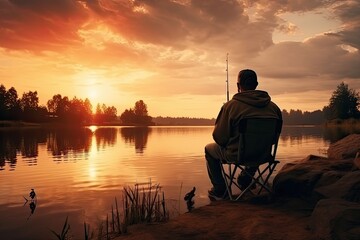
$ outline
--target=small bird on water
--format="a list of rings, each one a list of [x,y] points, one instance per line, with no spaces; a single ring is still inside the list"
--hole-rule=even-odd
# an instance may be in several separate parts
[[[195,192],[196,188],[194,186],[193,189],[185,195],[184,200],[187,201],[191,201],[194,196],[195,196]]]
[[[186,201],[188,210],[189,212],[194,208],[194,204],[193,197],[195,196],[195,192],[196,188],[194,186],[193,189],[185,195],[184,200]]]
[[[29,195],[31,199],[34,199],[36,195],[36,194],[34,190],[35,189],[31,189],[31,191]]]

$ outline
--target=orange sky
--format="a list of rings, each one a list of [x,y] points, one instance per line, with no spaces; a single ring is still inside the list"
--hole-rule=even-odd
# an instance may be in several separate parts
[[[54,0],[0,0],[0,81],[6,88],[15,87],[19,96],[28,91],[38,91],[41,105],[58,93],[70,97],[89,98],[94,106],[99,102],[117,108],[120,115],[126,108],[133,107],[136,101],[141,99],[147,104],[150,116],[215,117],[226,98],[226,54],[229,53],[229,78],[231,96],[236,92],[236,75],[242,68],[252,68],[258,73],[259,89],[268,91],[281,109],[299,109],[310,111],[320,109],[327,104],[337,85],[344,81],[353,89],[360,91],[360,2],[356,0],[299,0],[277,1],[255,0]]]

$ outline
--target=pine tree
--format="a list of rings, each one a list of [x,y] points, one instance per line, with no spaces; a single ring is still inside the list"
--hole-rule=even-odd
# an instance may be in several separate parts
[[[330,99],[329,105],[324,107],[323,111],[324,111],[325,115],[328,120],[336,119],[340,119],[359,118],[360,116],[359,106],[360,104],[360,98],[359,93],[352,89],[349,89],[348,85],[343,82],[338,85],[336,90],[333,93]]]

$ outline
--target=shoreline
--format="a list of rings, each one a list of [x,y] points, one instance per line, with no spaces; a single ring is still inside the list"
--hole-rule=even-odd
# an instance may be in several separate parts
[[[270,203],[259,203],[248,201],[236,202],[224,201],[212,202],[208,205],[197,208],[189,212],[183,214],[165,223],[157,223],[133,225],[128,227],[128,233],[119,236],[114,239],[118,240],[124,239],[128,240],[145,239],[149,240],[164,239],[172,239],[176,240],[185,239],[230,239],[257,240],[293,239],[291,240],[315,239],[309,227],[311,213],[308,208],[304,207],[299,203],[284,200]],[[293,209],[295,204],[298,209]]]
[[[360,239],[360,193],[357,189],[360,185],[360,134],[352,134],[330,145],[327,158],[311,155],[299,161],[284,165],[273,181],[273,194],[271,198],[267,195],[251,196],[237,202],[227,201],[212,202],[208,205],[193,209],[192,211],[181,215],[164,223],[141,224],[128,226],[128,233],[114,238],[118,240],[123,239],[127,240],[144,239],[150,240],[161,239],[232,239],[255,240],[306,240]]]

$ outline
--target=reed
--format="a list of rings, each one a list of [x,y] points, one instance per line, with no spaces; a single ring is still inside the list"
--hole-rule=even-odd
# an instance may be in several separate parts
[[[84,224],[84,238],[85,240],[89,240],[92,239],[92,233],[90,236],[90,226],[88,223],[87,225],[85,221]]]
[[[107,213],[106,220],[106,239],[109,240],[110,239],[109,234],[109,222],[108,215]]]
[[[67,216],[61,232],[60,233],[56,233],[54,230],[50,230],[57,238],[59,240],[64,240],[69,239],[69,238],[68,234],[70,229],[70,225],[68,223],[68,216]]]
[[[116,209],[115,207],[116,212],[116,216],[117,228],[119,234],[120,234],[122,233],[121,228],[120,220],[120,216],[118,206],[117,199],[115,196],[115,205]]]
[[[169,220],[169,212],[166,205],[165,194],[159,184],[154,184],[150,181],[149,183],[140,183],[136,184],[132,187],[124,187],[122,196],[123,208],[122,215],[118,206],[118,201],[115,196],[115,206],[111,204],[111,215],[107,214],[105,219],[100,222],[97,228],[97,239],[102,240],[104,239],[109,240],[116,236],[127,233],[128,226],[134,224],[156,222],[163,222]],[[56,233],[55,231],[51,230],[58,240],[62,240],[69,239],[68,232],[69,234],[70,226],[68,223],[68,218],[67,216],[64,225],[60,233]],[[87,240],[93,239],[93,231],[90,235],[90,225],[84,222],[84,239]]]
[[[148,183],[141,183],[135,184],[134,188],[128,187],[124,187],[124,223],[128,223],[126,224],[129,225],[140,223],[160,222],[168,220],[169,215],[168,211],[166,207],[165,196],[159,184],[154,184],[150,182]]]

